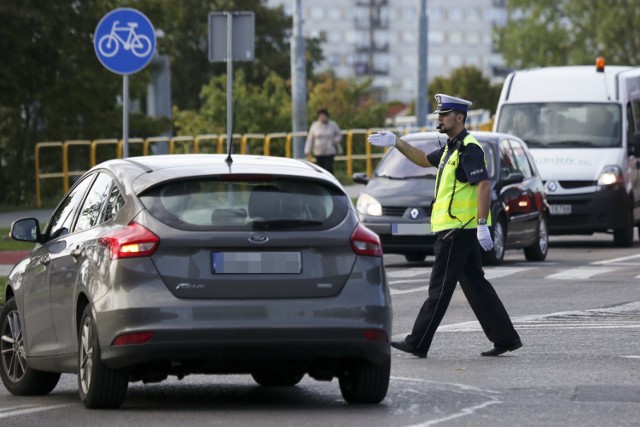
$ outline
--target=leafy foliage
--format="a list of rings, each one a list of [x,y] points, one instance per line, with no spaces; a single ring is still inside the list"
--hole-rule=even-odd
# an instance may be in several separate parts
[[[501,85],[492,85],[488,78],[484,77],[482,73],[478,68],[471,66],[464,66],[453,71],[449,78],[440,77],[434,78],[429,87],[429,94],[444,93],[450,95],[467,99],[473,102],[472,109],[485,109],[495,112],[501,88]],[[431,106],[431,111],[435,110],[437,106],[436,100],[432,96],[430,100]]]
[[[583,0],[578,2],[570,0],[508,0],[510,19],[506,26],[499,31],[499,46],[508,65],[515,68],[523,68],[547,66],[593,64],[597,56],[605,55],[608,64],[632,65],[640,62],[640,40],[637,36],[637,29],[640,25],[640,10],[637,0]]]

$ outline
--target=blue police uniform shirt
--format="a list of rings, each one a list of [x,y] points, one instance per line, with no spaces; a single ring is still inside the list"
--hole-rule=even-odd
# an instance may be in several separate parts
[[[456,171],[456,179],[461,182],[468,182],[471,184],[476,184],[481,181],[489,179],[485,163],[484,154],[481,148],[474,144],[467,144],[459,154],[460,163]],[[440,163],[444,151],[444,147],[427,154],[428,161],[437,167]],[[465,129],[452,139],[448,139],[447,144],[450,150],[454,148],[456,140],[462,141],[468,135],[468,131]]]

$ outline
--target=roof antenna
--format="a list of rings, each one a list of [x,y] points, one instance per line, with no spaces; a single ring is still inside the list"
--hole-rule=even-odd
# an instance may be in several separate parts
[[[235,119],[235,115],[237,103],[237,99],[236,99],[233,104],[232,118],[231,123],[231,128],[229,132],[228,131],[227,146],[228,144],[227,151],[227,157],[225,161],[229,167],[234,161],[233,160],[231,156],[232,155],[233,147],[233,131]]]

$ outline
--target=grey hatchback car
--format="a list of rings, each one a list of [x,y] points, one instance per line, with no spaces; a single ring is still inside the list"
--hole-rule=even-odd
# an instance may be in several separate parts
[[[80,399],[87,408],[115,408],[125,402],[129,382],[160,382],[170,375],[248,373],[260,386],[295,386],[306,375],[323,382],[337,378],[343,398],[350,403],[378,403],[386,397],[390,373],[391,304],[378,236],[363,226],[339,182],[329,173],[307,161],[246,155],[225,158],[221,155],[187,154],[116,159],[97,165],[80,178],[61,201],[43,231],[35,218],[20,219],[11,225],[12,239],[37,243],[29,257],[15,266],[8,278],[4,306],[0,316],[1,376],[6,389],[16,395],[46,394],[54,389],[62,373],[77,373]]]

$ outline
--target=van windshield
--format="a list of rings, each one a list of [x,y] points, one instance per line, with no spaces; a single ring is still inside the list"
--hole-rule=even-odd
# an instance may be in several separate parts
[[[613,148],[622,146],[621,135],[621,109],[617,104],[605,103],[529,103],[525,104],[512,104],[504,105],[500,113],[497,131],[515,135],[525,140],[530,148]]]

